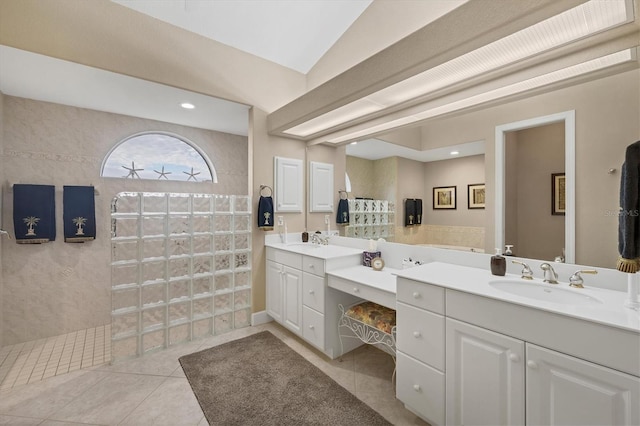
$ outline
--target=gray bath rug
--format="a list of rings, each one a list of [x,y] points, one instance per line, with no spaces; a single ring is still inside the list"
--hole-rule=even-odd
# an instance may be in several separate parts
[[[390,425],[383,417],[342,387],[268,331],[264,331],[254,335],[181,357],[179,361],[198,401],[210,425],[337,425],[361,426]]]

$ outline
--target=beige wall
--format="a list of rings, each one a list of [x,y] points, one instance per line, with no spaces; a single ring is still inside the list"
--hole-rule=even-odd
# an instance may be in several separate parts
[[[425,163],[425,205],[424,224],[436,225],[471,226],[477,227],[485,225],[485,209],[468,209],[467,198],[467,185],[472,184],[485,183],[485,160],[484,155],[473,156]],[[433,187],[456,186],[457,201],[455,210],[433,210]]]
[[[640,96],[640,70],[634,70],[590,82],[519,100],[503,105],[429,122],[423,128],[423,140],[433,146],[444,146],[479,140],[486,140],[485,175],[487,187],[487,206],[485,210],[486,249],[494,250],[494,178],[495,126],[569,110],[576,110],[576,211],[576,261],[581,264],[614,268],[617,257],[617,217],[615,213],[618,208],[619,173],[607,174],[610,168],[620,169],[624,159],[625,148],[631,143],[640,139]]]
[[[4,94],[0,91],[0,229],[4,229],[3,224],[3,198],[5,190],[5,179],[4,166],[1,155],[4,153],[4,130],[3,132],[4,124]],[[5,300],[4,293],[4,268],[2,268],[3,248],[4,246],[9,244],[7,237],[0,235],[0,347],[3,346],[3,322],[4,314],[3,304],[1,301]]]
[[[507,164],[506,175],[510,177],[506,182],[506,193],[516,192],[507,200],[514,205],[516,225],[512,226],[507,222],[505,228],[511,231],[515,228],[516,234],[505,233],[505,243],[514,245],[514,252],[517,256],[537,259],[552,260],[561,254],[564,247],[565,217],[551,214],[551,174],[565,172],[564,123],[556,123],[515,132],[515,140],[509,140],[505,146],[507,158],[511,158],[510,151],[516,151],[513,161]],[[514,216],[507,216],[507,220],[514,220]]]
[[[105,324],[111,322],[110,263],[110,203],[116,193],[124,191],[187,192],[246,195],[248,186],[248,153],[246,137],[171,124],[8,96],[3,97],[4,146],[1,170],[12,183],[54,184],[56,188],[56,213],[57,229],[62,230],[62,185],[94,185],[99,191],[96,202],[97,237],[95,241],[82,244],[65,244],[60,231],[55,242],[39,245],[21,245],[3,241],[2,269],[4,278],[2,305],[3,317],[3,345],[51,336]],[[102,161],[111,148],[126,137],[144,131],[166,131],[181,135],[194,143],[210,158],[217,172],[219,184],[129,180],[99,177]],[[4,191],[2,228],[13,231],[12,214],[12,193]],[[12,250],[6,250],[9,243]]]

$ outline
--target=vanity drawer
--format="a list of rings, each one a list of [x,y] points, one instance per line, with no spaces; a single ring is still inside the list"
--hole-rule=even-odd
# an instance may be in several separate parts
[[[303,328],[302,337],[308,342],[320,349],[324,351],[324,323],[325,315],[315,311],[307,306],[303,306]]]
[[[393,293],[377,288],[359,283],[346,279],[329,275],[328,278],[328,286],[330,287],[366,300],[388,307],[392,309],[396,309],[396,297]]]
[[[397,300],[401,302],[444,315],[444,309],[445,301],[444,294],[444,289],[440,287],[411,280],[406,278],[397,277]]]
[[[412,410],[433,425],[445,425],[445,378],[444,374],[398,351],[397,356],[397,366],[396,397]]]
[[[321,313],[324,313],[324,298],[325,294],[324,287],[325,287],[324,278],[305,272],[303,275],[303,304]]]
[[[318,276],[324,277],[325,273],[325,263],[324,259],[307,256],[303,256],[302,263],[302,270],[305,272],[317,275]]]
[[[286,251],[282,250],[275,249],[268,247],[267,250],[267,260],[269,260],[300,270],[302,269],[302,260],[303,256],[299,254]]]
[[[407,305],[402,303],[398,303],[396,312],[397,320],[397,344],[398,350],[403,352],[444,372],[445,352],[445,322],[444,317],[436,314]]]

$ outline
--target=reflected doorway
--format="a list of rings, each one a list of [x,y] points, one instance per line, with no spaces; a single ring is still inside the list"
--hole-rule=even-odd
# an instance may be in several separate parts
[[[551,261],[565,257],[565,193],[564,188],[565,160],[565,123],[562,121],[540,126],[506,132],[505,137],[505,245],[513,246],[513,254],[520,257],[539,259]]]

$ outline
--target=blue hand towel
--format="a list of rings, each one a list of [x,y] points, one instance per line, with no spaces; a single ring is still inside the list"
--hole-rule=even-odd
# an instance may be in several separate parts
[[[55,187],[51,185],[38,185],[14,184],[13,189],[13,211],[14,227],[16,242],[20,244],[35,244],[44,243],[55,240],[56,235],[55,220]]]
[[[64,233],[65,242],[74,243],[81,243],[95,239],[96,235],[95,202],[95,191],[93,186],[63,186],[63,199],[64,207],[63,211]]]
[[[273,230],[274,211],[273,206],[273,200],[271,196],[260,196],[258,207],[258,227],[263,230]]]
[[[348,225],[350,221],[349,212],[348,199],[340,199],[338,204],[337,213],[336,223],[340,225]]]
[[[640,140],[627,147],[625,154],[625,161],[622,167],[620,190],[620,208],[619,217],[618,240],[619,258],[615,268],[622,272],[635,273],[640,269],[640,216],[639,212],[640,206]]]
[[[405,213],[404,224],[405,227],[414,225],[417,223],[416,212],[416,199],[405,199],[404,205],[405,209]]]

